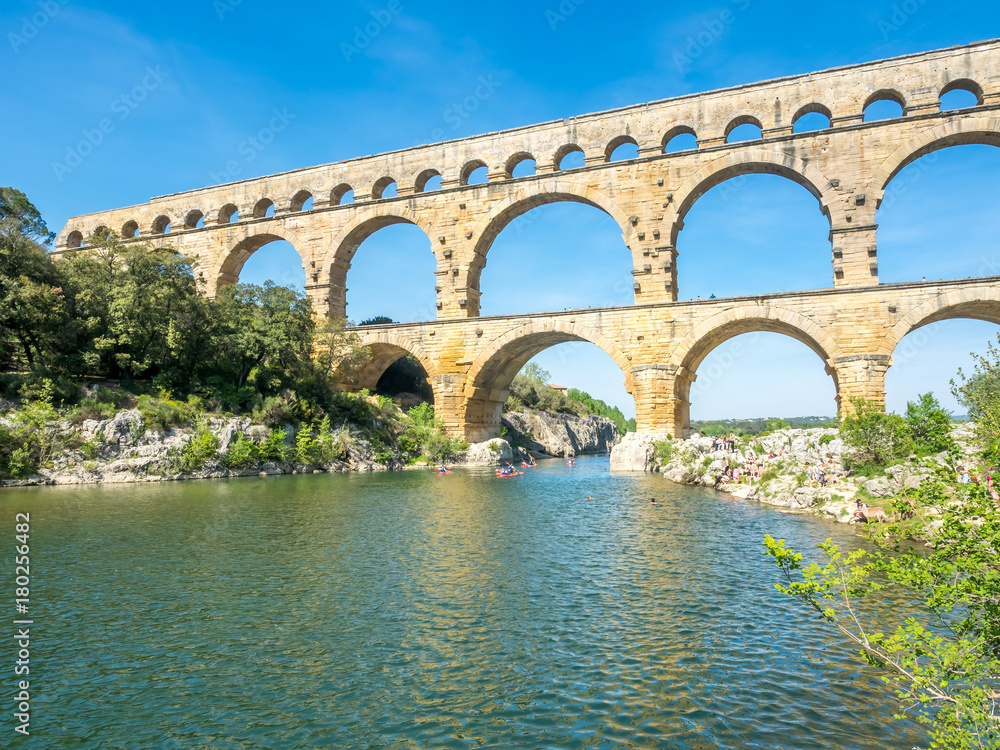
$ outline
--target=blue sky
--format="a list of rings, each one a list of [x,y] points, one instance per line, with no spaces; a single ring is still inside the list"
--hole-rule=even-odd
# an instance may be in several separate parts
[[[211,185],[234,159],[242,178],[705,90],[1000,36],[1000,9],[995,3],[873,2],[853,6],[810,4],[789,8],[753,0],[676,4],[636,2],[626,6],[593,0],[473,3],[352,2],[281,5],[250,0],[159,3],[7,0],[0,8],[0,57],[7,72],[0,96],[7,136],[0,152],[0,182],[24,190],[56,231],[70,215],[144,202],[152,196]],[[714,189],[694,206],[678,243],[681,298],[829,286],[827,224],[805,190],[780,178],[757,175]],[[961,146],[911,165],[879,213],[881,280],[961,277],[1000,272],[1000,212],[996,207],[1000,150]],[[629,303],[629,257],[616,226],[594,208],[560,205],[538,208],[504,231],[493,248],[482,280],[484,313],[508,313]],[[801,344],[774,334],[760,334],[739,357],[728,356],[725,345],[703,364],[691,413],[697,418],[833,414],[833,387],[818,358]],[[349,278],[349,315],[356,320],[382,313],[404,321],[431,318],[433,263],[427,238],[411,226],[380,231],[361,247]],[[918,392],[932,390],[954,409],[947,383],[970,350],[982,351],[997,326],[953,320],[904,343],[908,353],[889,371],[889,407],[900,411]],[[596,346],[570,344],[548,350],[537,358],[558,383],[578,386],[633,413],[619,370]],[[291,249],[269,246],[249,260],[243,280],[301,283]],[[288,114],[288,126],[251,158],[241,144],[268,124],[276,108]],[[77,166],[55,168],[104,117],[114,126]],[[486,76],[495,90],[473,113],[454,109]],[[721,17],[731,12],[710,45],[691,48],[691,40]],[[362,45],[355,45],[356,30],[379,17],[385,23]]]

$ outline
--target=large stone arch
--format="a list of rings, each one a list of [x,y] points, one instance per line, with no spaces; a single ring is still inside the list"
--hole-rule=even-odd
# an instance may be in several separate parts
[[[844,212],[842,202],[830,181],[818,168],[794,156],[765,149],[741,147],[722,157],[707,164],[688,178],[674,194],[672,200],[673,214],[670,233],[671,245],[676,246],[679,233],[684,225],[684,219],[696,202],[711,189],[730,179],[747,174],[773,174],[787,178],[807,189],[819,201],[823,214],[833,223],[839,223]]]
[[[468,272],[467,287],[478,292],[480,288],[480,277],[490,249],[502,230],[518,217],[539,206],[560,202],[573,202],[586,204],[604,211],[617,223],[621,230],[625,244],[630,246],[631,228],[628,214],[603,192],[595,188],[578,184],[570,179],[559,178],[537,181],[516,186],[509,197],[493,206],[488,215],[481,220],[473,230],[470,237],[474,249]],[[633,265],[642,268],[641,252],[631,248]]]
[[[433,386],[438,370],[436,363],[425,349],[410,339],[391,330],[383,330],[367,333],[362,329],[358,329],[359,338],[369,351],[370,357],[366,363],[355,372],[347,374],[347,379],[358,388],[367,388],[373,391],[387,368],[403,356],[412,355],[420,362]]]
[[[466,377],[464,414],[465,436],[472,443],[499,436],[501,411],[507,399],[510,385],[514,377],[532,357],[548,348],[565,342],[578,341],[592,343],[611,357],[623,372],[626,390],[631,393],[630,360],[615,341],[590,328],[559,319],[526,322],[492,341],[473,362]]]
[[[428,238],[429,247],[433,250],[431,242],[432,226],[406,203],[395,202],[388,204],[381,204],[359,210],[339,231],[334,237],[327,254],[320,263],[321,273],[329,287],[329,313],[335,317],[346,317],[347,276],[354,257],[361,244],[378,231],[388,226],[399,224],[410,224],[419,227]]]
[[[809,318],[793,311],[772,305],[747,304],[722,311],[702,322],[673,347],[669,359],[670,369],[674,373],[673,394],[675,413],[673,420],[678,434],[685,434],[690,426],[690,389],[697,376],[697,369],[711,352],[733,337],[752,332],[770,332],[786,335],[806,345],[818,355],[823,362],[827,373],[833,377],[839,400],[840,387],[836,364],[844,355],[837,341],[821,326]]]
[[[875,195],[877,203],[881,202],[888,184],[907,166],[918,159],[940,149],[960,145],[983,145],[1000,146],[1000,117],[954,117],[939,125],[928,129],[913,139],[898,147],[881,163],[867,183],[867,189]]]
[[[217,295],[223,286],[236,283],[243,267],[248,258],[263,246],[275,241],[287,241],[296,251],[302,259],[305,273],[306,260],[302,253],[299,239],[295,233],[278,225],[270,225],[263,227],[257,225],[242,226],[231,235],[226,235],[228,247],[220,253],[209,270],[209,274],[205,281],[208,292],[211,296]]]
[[[904,314],[886,334],[877,349],[880,354],[891,356],[902,339],[911,332],[929,324],[948,319],[970,319],[986,321],[1000,325],[1000,286],[993,284],[982,284],[955,290],[941,294]]]

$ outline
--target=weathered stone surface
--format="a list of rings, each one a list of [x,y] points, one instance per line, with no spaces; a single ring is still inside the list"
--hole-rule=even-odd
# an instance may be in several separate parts
[[[638,471],[647,472],[652,470],[656,464],[654,442],[672,439],[665,433],[629,433],[612,448],[611,454],[610,467],[612,471]]]
[[[514,461],[513,451],[510,445],[505,439],[495,438],[481,443],[471,444],[463,456],[457,458],[454,463],[469,466],[488,466],[499,465]]]
[[[895,492],[895,490],[888,480],[883,477],[878,477],[867,481],[862,485],[865,491],[874,497],[880,498],[892,496]]]
[[[585,454],[606,453],[621,439],[614,424],[609,418],[594,416],[583,417],[545,412],[508,412],[503,415],[503,421],[509,429],[534,440],[531,451],[562,457]]]

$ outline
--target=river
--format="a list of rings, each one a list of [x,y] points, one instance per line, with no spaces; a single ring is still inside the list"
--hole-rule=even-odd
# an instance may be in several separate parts
[[[909,748],[920,739],[913,726],[893,723],[886,689],[841,640],[773,588],[779,573],[761,551],[766,532],[804,550],[829,537],[851,547],[859,542],[853,529],[811,516],[789,515],[701,488],[674,486],[657,475],[610,475],[605,457],[587,457],[573,467],[551,460],[517,478],[497,480],[490,470],[459,470],[442,478],[425,471],[107,486],[4,489],[0,501],[11,546],[15,512],[31,513],[31,737],[14,735],[6,698],[0,746],[49,749],[270,748],[688,748]],[[13,695],[13,649],[3,648],[3,694]]]

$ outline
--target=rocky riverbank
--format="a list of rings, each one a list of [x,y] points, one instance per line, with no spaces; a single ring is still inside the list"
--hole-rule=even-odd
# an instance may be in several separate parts
[[[622,439],[612,419],[593,415],[584,417],[542,411],[506,412],[501,419],[509,439],[537,456],[567,457],[588,454],[605,454]]]
[[[635,471],[658,472],[667,480],[680,484],[707,486],[732,495],[797,512],[808,512],[826,516],[845,523],[851,519],[856,496],[861,495],[868,502],[891,498],[907,487],[918,487],[931,472],[926,463],[911,459],[889,468],[878,476],[853,476],[842,471],[847,450],[836,429],[781,429],[762,437],[747,436],[739,440],[736,450],[716,450],[714,438],[704,436],[675,441],[665,434],[631,433],[612,450],[612,471]],[[973,426],[967,423],[953,427],[952,434],[969,465],[973,464],[977,449],[973,443]],[[762,466],[762,476],[751,481],[744,478],[737,483],[725,478],[728,468],[746,466],[750,450]],[[926,460],[941,466],[950,465],[949,455],[943,453]],[[822,470],[824,482],[814,476]]]
[[[261,447],[271,433],[266,426],[252,424],[248,418],[209,419],[205,426],[216,444],[211,456],[193,470],[181,471],[182,456],[187,446],[198,438],[198,431],[190,427],[158,429],[147,425],[140,410],[125,410],[106,420],[86,420],[79,428],[66,423],[49,427],[64,433],[76,431],[80,449],[62,451],[51,457],[51,465],[24,479],[3,479],[2,486],[109,484],[278,475],[286,474],[389,471],[405,468],[401,459],[396,453],[377,452],[368,439],[356,433],[344,442],[341,459],[319,463],[263,461],[235,468],[227,458],[243,439]],[[527,457],[527,452],[512,447],[505,439],[494,439],[473,445],[449,460],[448,465],[493,466]],[[283,444],[290,449],[295,443],[295,430],[288,426]]]

